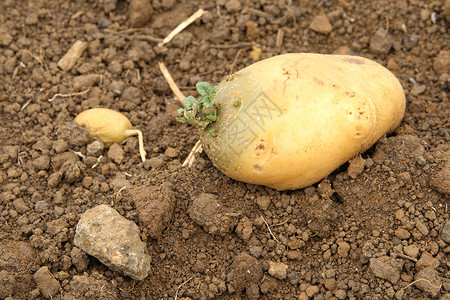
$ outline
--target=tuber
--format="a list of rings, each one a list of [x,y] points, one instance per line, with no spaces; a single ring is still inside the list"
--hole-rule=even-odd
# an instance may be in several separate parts
[[[95,139],[101,141],[108,147],[114,143],[121,143],[127,138],[134,135],[138,135],[139,145],[139,150],[142,161],[146,161],[146,152],[143,145],[143,136],[141,131],[136,129],[132,129],[132,125],[126,116],[116,111],[105,108],[95,108],[82,111],[73,121],[87,130],[91,139]]]
[[[204,82],[196,84],[201,97],[197,100],[191,96],[183,100],[185,107],[179,110],[179,120],[199,127],[203,147],[215,166],[232,178],[244,182],[268,186],[278,190],[299,189],[318,182],[348,160],[371,147],[379,138],[395,129],[401,122],[405,108],[405,96],[401,85],[396,77],[380,64],[365,58],[353,56],[297,53],[280,55],[253,64],[229,76],[215,88]]]

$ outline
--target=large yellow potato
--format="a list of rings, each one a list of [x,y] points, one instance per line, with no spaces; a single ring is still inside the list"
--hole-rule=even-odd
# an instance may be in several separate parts
[[[301,53],[280,55],[256,63],[230,76],[218,85],[218,90],[215,97],[215,106],[217,110],[217,120],[210,123],[201,133],[201,138],[205,151],[217,168],[230,177],[240,181],[267,186],[280,190],[301,188],[312,184],[322,179],[348,160],[372,146],[379,138],[395,129],[401,121],[405,110],[405,97],[402,87],[394,75],[378,63],[361,57],[312,54]]]

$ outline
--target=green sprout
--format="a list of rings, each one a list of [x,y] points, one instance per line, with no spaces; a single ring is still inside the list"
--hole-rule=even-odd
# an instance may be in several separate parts
[[[208,125],[216,121],[217,119],[217,110],[218,106],[215,102],[215,96],[217,92],[218,88],[217,86],[212,86],[207,82],[198,82],[196,85],[197,90],[200,95],[198,99],[192,96],[187,97],[182,101],[185,108],[181,108],[177,111],[181,116],[178,117],[178,121],[190,124],[204,130],[208,127]]]
[[[231,104],[235,107],[240,107],[241,105],[241,97],[238,96],[238,97],[233,98],[231,102]]]

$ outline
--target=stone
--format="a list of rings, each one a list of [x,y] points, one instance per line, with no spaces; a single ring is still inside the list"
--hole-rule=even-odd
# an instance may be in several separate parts
[[[442,225],[441,234],[440,232],[442,240],[448,244],[450,244],[450,220],[448,220]]]
[[[180,153],[179,151],[172,147],[168,147],[165,151],[164,155],[169,158],[174,158],[178,157]]]
[[[130,3],[128,11],[129,21],[132,27],[141,27],[150,21],[151,17],[153,14],[153,9],[150,0],[132,0]]]
[[[285,279],[287,275],[287,271],[288,267],[286,264],[282,263],[274,262],[270,261],[269,264],[269,266],[268,273],[272,276],[276,278],[281,280]]]
[[[50,209],[50,204],[47,202],[43,200],[42,200],[35,202],[35,211],[39,213],[46,211],[49,209]]]
[[[60,284],[58,280],[57,281],[53,275],[52,275],[47,266],[45,266],[38,269],[34,275],[33,276],[34,281],[35,279],[36,284],[42,295],[46,298],[52,298],[59,292],[60,288]]]
[[[333,28],[329,20],[326,15],[318,15],[313,19],[308,28],[318,33],[326,35],[330,33],[331,32]]]
[[[439,293],[441,289],[441,281],[442,281],[437,271],[431,268],[425,268],[418,272],[414,278],[416,287],[430,294],[434,297],[436,297]]]
[[[350,249],[350,245],[346,242],[339,242],[337,252],[340,257],[347,257],[349,253]]]
[[[96,156],[100,154],[101,154],[105,147],[104,143],[101,141],[97,140],[90,143],[88,144],[86,148],[87,155],[90,156]],[[109,152],[108,153],[109,155]]]
[[[370,259],[370,269],[374,272],[375,276],[389,281],[395,285],[399,280],[402,267],[402,264],[397,260],[391,257],[386,256],[382,256],[382,257]]]
[[[411,88],[411,93],[412,95],[417,96],[425,92],[426,88],[426,85],[414,85],[412,89]]]
[[[137,225],[121,216],[118,212],[108,205],[100,205],[86,211],[81,217],[76,229],[74,240],[74,245],[96,258],[101,262],[111,268],[117,271],[122,272],[136,280],[141,280],[147,277],[150,267],[151,258],[147,253],[146,244],[141,241],[139,229]]]
[[[409,231],[403,228],[399,228],[395,230],[395,236],[397,236],[399,238],[403,240],[409,239],[411,235]]]
[[[388,32],[381,28],[376,31],[376,33],[371,37],[370,42],[370,51],[376,54],[387,54],[390,50],[392,46],[392,41],[388,34]]]

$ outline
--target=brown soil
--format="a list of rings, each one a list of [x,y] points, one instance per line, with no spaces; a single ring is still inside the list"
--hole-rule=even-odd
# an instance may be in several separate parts
[[[449,1],[352,1],[348,0],[316,1],[297,0],[289,1],[245,0],[196,1],[153,0],[151,19],[137,30],[130,30],[129,1],[2,0],[0,4],[0,108],[1,143],[0,162],[0,298],[19,299],[51,297],[55,299],[256,299],[424,299],[434,297],[448,299],[450,291],[449,228],[449,150]],[[359,159],[343,166],[321,182],[301,190],[281,192],[232,180],[216,169],[204,153],[197,156],[193,168],[180,166],[198,138],[196,130],[175,121],[178,103],[160,72],[156,62],[163,61],[184,93],[192,95],[197,81],[219,82],[229,74],[252,63],[251,41],[261,48],[263,58],[287,52],[352,53],[375,60],[391,69],[403,84],[407,98],[407,111],[401,126],[390,136],[382,139]],[[137,281],[113,271],[73,246],[75,228],[82,213],[99,204],[109,204],[122,215],[138,224],[152,260],[152,272],[145,280]],[[85,132],[73,130],[67,123],[83,110],[97,106],[108,107],[122,112],[142,131],[149,160],[145,164],[140,161],[136,138],[131,138],[119,147],[88,152]],[[163,48],[156,43],[199,7],[209,11]],[[87,41],[87,48],[69,72],[63,72],[57,63],[77,40]],[[394,258],[399,268],[376,269],[372,258]],[[156,213],[138,211],[146,197],[157,198]],[[415,283],[425,264],[427,277]],[[81,93],[65,97],[56,94]]]

